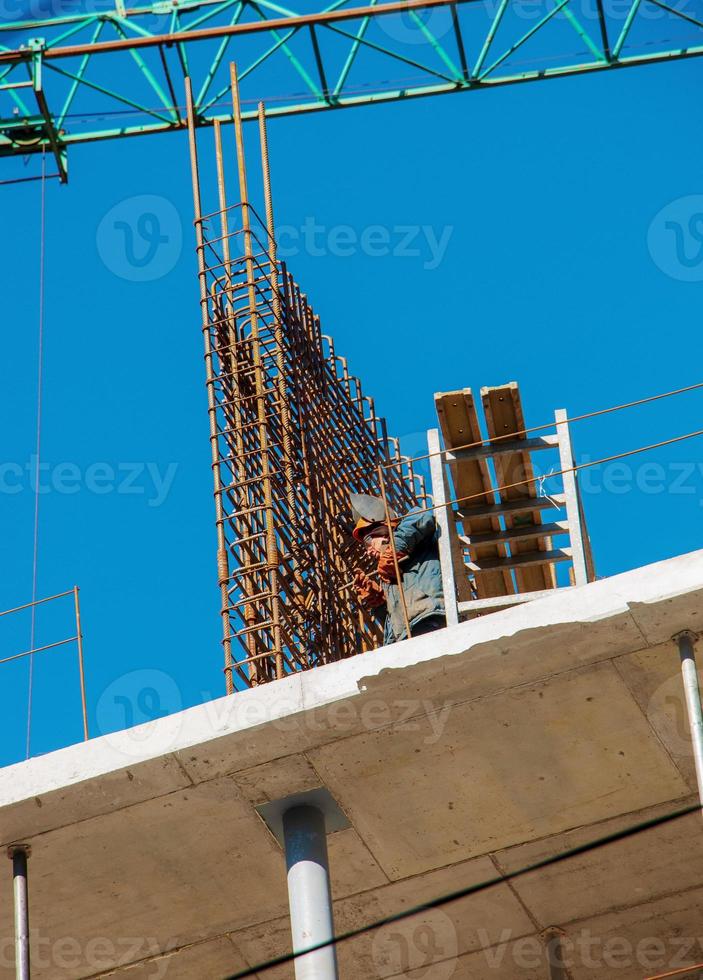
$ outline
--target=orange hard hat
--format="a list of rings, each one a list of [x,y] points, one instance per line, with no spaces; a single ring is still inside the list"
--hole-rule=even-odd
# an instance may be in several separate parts
[[[385,508],[381,498],[368,494],[356,494],[350,493],[350,499],[352,514],[355,524],[352,534],[357,541],[362,541],[366,534],[375,527],[385,524]],[[389,516],[392,522],[397,522],[398,516],[393,509],[389,508]]]

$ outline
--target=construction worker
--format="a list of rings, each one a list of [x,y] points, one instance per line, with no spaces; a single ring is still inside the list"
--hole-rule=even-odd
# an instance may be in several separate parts
[[[434,517],[428,512],[410,513],[401,519],[390,509],[391,525],[411,635],[416,636],[443,628],[446,624],[437,536],[438,532]],[[400,592],[396,579],[396,571],[383,502],[380,498],[367,494],[349,494],[354,522],[353,535],[376,561],[378,582],[359,568],[354,576],[354,588],[361,606],[379,616],[385,614],[384,646],[406,638],[407,630]]]

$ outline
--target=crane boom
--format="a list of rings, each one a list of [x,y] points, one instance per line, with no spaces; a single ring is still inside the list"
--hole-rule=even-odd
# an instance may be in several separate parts
[[[0,157],[52,152],[62,181],[67,180],[67,150],[72,144],[184,130],[183,77],[191,77],[198,127],[232,119],[226,104],[226,63],[236,60],[243,89],[243,119],[254,119],[260,99],[266,102],[268,116],[290,115],[486,89],[523,82],[578,75],[695,57],[703,54],[703,21],[685,10],[685,0],[626,0],[606,10],[605,0],[370,0],[366,6],[352,6],[349,0],[337,0],[325,9],[300,14],[267,0],[205,0],[196,4],[174,0],[126,10],[120,0],[113,10],[4,24],[0,30]]]

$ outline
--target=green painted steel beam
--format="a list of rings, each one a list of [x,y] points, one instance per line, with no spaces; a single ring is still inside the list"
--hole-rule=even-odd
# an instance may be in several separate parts
[[[272,117],[363,106],[627,68],[697,57],[703,54],[703,23],[662,0],[629,0],[618,24],[604,16],[602,1],[598,3],[597,41],[584,26],[577,0],[542,0],[541,17],[525,31],[520,0],[501,0],[490,18],[480,0],[367,0],[365,7],[352,7],[353,0],[336,0],[323,10],[300,15],[270,0],[206,0],[188,3],[158,0],[151,6],[72,16],[3,26],[5,37],[36,38],[31,43],[0,51],[0,157],[52,151],[64,173],[66,150],[73,144],[183,130],[178,80],[174,88],[171,70],[190,74],[198,99],[198,126],[231,120],[220,100],[228,94],[226,59],[237,59],[247,119],[255,118],[258,99],[267,99],[267,114]],[[662,33],[661,24],[641,12],[654,9],[692,35],[688,44],[670,30],[669,48],[652,49]],[[40,78],[39,113],[29,107],[11,84],[25,77]],[[554,29],[555,22],[565,24],[579,50],[567,58],[563,53],[564,27]],[[523,72],[515,62],[515,53],[527,49],[533,66]],[[276,71],[276,66],[289,66],[303,91],[288,91],[290,73]],[[447,30],[431,14],[446,10]],[[156,104],[145,104],[142,79]],[[103,65],[111,65],[106,86]]]

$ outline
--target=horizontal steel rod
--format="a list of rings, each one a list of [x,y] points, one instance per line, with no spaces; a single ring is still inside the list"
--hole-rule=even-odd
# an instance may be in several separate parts
[[[78,636],[74,636],[66,639],[49,644],[1,659],[0,660],[0,664],[6,663],[24,657],[72,642],[78,640]]]
[[[55,595],[40,599],[0,612],[0,616],[3,616],[47,602],[73,594],[73,589]]]
[[[422,10],[445,6],[450,3],[478,3],[480,0],[392,0],[388,3],[369,6],[322,11],[300,16],[272,18],[248,23],[227,24],[176,33],[161,34],[102,41],[92,44],[80,44],[46,49],[43,53],[43,58],[49,60],[104,53],[165,45],[169,47],[181,42],[189,42],[263,32],[281,31],[295,27],[323,26],[344,21],[401,13],[413,10]],[[33,53],[31,49],[19,49],[9,52],[0,52],[0,62],[31,60]]]

